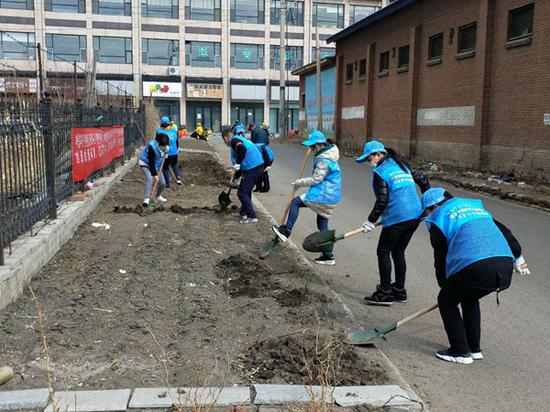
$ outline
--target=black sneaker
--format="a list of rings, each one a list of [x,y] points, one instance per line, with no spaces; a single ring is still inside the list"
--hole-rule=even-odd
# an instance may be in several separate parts
[[[322,254],[321,256],[315,259],[314,260],[315,263],[322,265],[327,265],[331,266],[335,265],[335,262],[334,255],[328,255]]]
[[[394,300],[393,295],[391,289],[387,290],[382,289],[380,285],[377,285],[376,291],[370,296],[365,297],[364,299],[368,305],[381,306],[391,306]]]
[[[273,224],[272,229],[282,242],[286,242],[290,236],[291,232],[285,225],[278,226],[274,225]]]
[[[472,358],[471,353],[458,354],[451,351],[451,349],[441,350],[436,352],[436,358],[450,362],[462,364],[469,364],[473,363],[474,359]]]
[[[393,298],[395,302],[404,303],[408,302],[407,301],[407,292],[405,288],[400,289],[395,287],[395,284],[392,284],[392,292]]]

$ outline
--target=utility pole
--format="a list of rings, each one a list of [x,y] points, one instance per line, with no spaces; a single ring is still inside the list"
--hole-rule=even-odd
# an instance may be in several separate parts
[[[316,23],[316,70],[317,92],[317,112],[318,110],[317,119],[317,130],[323,132],[323,123],[322,116],[323,118],[322,107],[323,107],[322,102],[321,76],[321,58],[319,32],[319,28]]]
[[[74,61],[73,64],[73,88],[74,102],[76,105],[77,99],[77,68],[76,61]]]
[[[280,0],[280,11],[279,15],[280,23],[280,45],[279,49],[280,67],[280,99],[279,104],[280,108],[279,113],[279,133],[281,137],[286,137],[287,133],[287,115],[285,94],[286,90],[286,56],[285,43],[286,11],[287,5],[286,0]]]
[[[39,89],[37,95],[38,98],[40,102],[40,100],[45,91],[44,78],[43,74],[42,53],[41,45],[39,42],[36,47],[37,49],[38,64],[39,84]]]

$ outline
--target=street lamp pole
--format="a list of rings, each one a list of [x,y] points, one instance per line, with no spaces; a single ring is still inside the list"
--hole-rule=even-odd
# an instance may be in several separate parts
[[[280,11],[279,15],[280,23],[280,44],[279,48],[280,68],[280,98],[279,105],[280,109],[279,122],[279,133],[281,137],[286,137],[287,133],[287,115],[285,95],[286,89],[286,53],[285,46],[286,10],[287,6],[286,0],[280,0]]]

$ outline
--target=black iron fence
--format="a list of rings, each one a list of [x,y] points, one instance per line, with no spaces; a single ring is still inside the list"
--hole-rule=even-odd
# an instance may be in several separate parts
[[[114,160],[105,169],[112,169],[134,153],[136,148],[141,145],[144,116],[142,110],[136,110],[125,106],[117,107],[86,107],[81,104],[55,103],[48,94],[39,102],[34,96],[0,96],[0,265],[4,264],[4,247],[9,246],[16,237],[29,230],[40,220],[56,218],[57,205],[80,188],[84,182],[72,183],[72,127],[101,127],[117,125],[124,125],[125,156]],[[104,169],[95,173],[104,173]]]

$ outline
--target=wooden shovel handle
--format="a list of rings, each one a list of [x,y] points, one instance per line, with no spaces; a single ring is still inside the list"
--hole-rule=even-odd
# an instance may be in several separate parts
[[[158,180],[155,181],[153,185],[150,195],[151,200],[156,194],[156,192],[160,178],[160,173],[164,172],[163,171],[163,166],[166,159],[166,157],[164,157],[162,161],[158,173],[157,171]]]
[[[295,195],[297,189],[294,186],[291,191],[290,196],[288,200],[287,205],[283,214],[280,221],[280,225],[284,225],[287,216],[290,208],[291,203]],[[298,176],[296,180],[300,179],[303,175],[307,160],[312,151],[313,150],[309,147],[304,156],[304,157]]]
[[[431,311],[435,310],[438,306],[437,302],[436,304],[418,311],[401,320],[397,322],[396,327],[397,328],[401,327],[402,326],[411,321],[423,316],[428,313],[433,312]]]
[[[361,227],[345,233],[342,238],[343,239],[363,233],[364,231],[363,227]],[[378,226],[382,224],[379,222],[377,222],[373,225]]]

